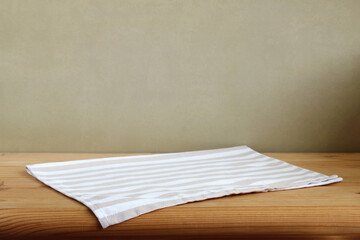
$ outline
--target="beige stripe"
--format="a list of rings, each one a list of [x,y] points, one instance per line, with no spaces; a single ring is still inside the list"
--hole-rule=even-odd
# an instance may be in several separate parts
[[[259,176],[259,174],[251,174],[253,175],[248,175],[244,177],[239,176],[237,177],[232,176],[226,177],[209,178],[201,180],[201,181],[197,180],[190,183],[174,185],[170,186],[171,187],[166,186],[166,188],[178,187],[179,186],[185,186],[183,187],[189,186],[193,184],[205,183],[209,181],[224,180],[230,179],[245,178],[249,178]],[[269,173],[256,179],[242,180],[239,183],[250,183],[251,182],[258,181],[258,179],[272,179],[270,180],[285,178],[283,177],[275,177],[274,179],[274,175],[292,173],[300,172],[302,170],[300,169],[295,168],[288,171]],[[123,196],[130,197],[139,197],[144,194],[154,193],[152,192],[148,192],[144,193],[136,193],[132,195],[125,195]],[[216,187],[223,186],[228,186],[233,185],[238,183],[238,182],[234,183],[229,183],[222,185],[216,185]],[[202,187],[197,187],[189,189],[185,189],[188,190],[196,190],[194,189],[200,190],[205,188],[207,187],[200,186]],[[175,189],[174,189],[174,191],[180,191]],[[284,168],[280,168],[278,169],[282,169]],[[206,177],[202,177],[200,178],[204,178]],[[147,189],[149,188],[144,188]]]
[[[146,170],[157,169],[164,169],[168,168],[172,166],[170,163],[166,163],[169,164],[162,168],[158,167],[155,166],[160,165],[165,165],[163,164],[150,164],[151,166],[150,168],[146,167],[147,168],[138,168],[141,166],[130,166],[124,167],[124,168],[123,172],[128,173],[133,172],[137,172]],[[95,173],[101,171],[100,175],[102,175],[107,172],[106,171],[115,169],[109,165],[108,164],[107,168],[101,169],[102,170],[96,169],[87,170],[76,172],[76,174],[78,174]],[[239,154],[227,157],[220,157],[203,159],[202,158],[201,161],[207,160],[211,161],[212,160],[220,160],[232,157],[232,158],[237,157],[245,157],[254,153],[242,153],[244,154]],[[46,177],[52,177],[55,179],[62,179],[58,177],[66,176],[70,176],[74,175],[74,173],[64,173],[60,174],[53,174]],[[186,163],[191,165],[192,164],[197,161],[200,161],[195,159],[196,160],[187,161],[183,160],[185,161],[176,162],[176,164]],[[244,160],[251,160],[252,158],[248,158],[250,159],[239,159],[239,161]],[[259,156],[257,156],[253,158],[258,158]],[[135,168],[132,171],[131,168]],[[43,174],[44,177],[47,174]],[[77,178],[75,174],[74,179],[75,178]],[[36,175],[40,175],[42,174],[38,174]],[[114,163],[117,164],[119,163]]]
[[[199,151],[195,151],[182,153],[178,153],[168,156],[170,155],[157,156],[153,156],[149,154],[149,156],[144,158],[122,159],[120,157],[117,159],[106,160],[106,157],[104,160],[97,162],[88,162],[84,159],[84,163],[80,163],[76,164],[60,166],[50,167],[39,167],[33,166],[33,169],[38,172],[44,172],[64,170],[72,170],[75,168],[82,168],[89,167],[102,166],[107,164],[120,163],[138,163],[136,162],[150,163],[154,160],[169,160],[181,158],[186,157],[193,157],[217,153],[224,153],[238,150],[247,148],[244,145],[239,147],[228,148],[222,149],[207,150]],[[249,148],[249,152],[255,153],[256,152]]]
[[[122,222],[135,217],[158,209],[176,205],[188,202],[203,200],[205,196],[201,195],[185,199],[178,199],[163,201],[158,202],[160,203],[154,203],[146,204],[127,210],[110,215],[98,219],[104,228],[110,225]],[[214,198],[231,194],[227,191],[222,192],[207,194],[206,199]],[[250,188],[242,188],[242,193],[258,192],[262,192],[262,189],[256,188]]]
[[[199,184],[217,180],[233,179],[240,178],[240,176],[238,177],[231,176],[229,177],[217,177],[209,179],[209,178],[204,179],[200,180],[195,180],[190,182],[177,184],[169,186],[160,186],[162,185],[148,187],[144,187],[125,191],[120,191],[109,193],[109,195],[99,194],[96,196],[86,199],[93,200],[100,200],[109,196],[119,194],[123,194],[124,197],[139,197],[144,194],[148,194],[153,192],[142,192],[148,190],[150,189],[148,188],[166,188],[170,189],[176,187],[185,187],[190,186],[194,184]],[[266,179],[270,178],[274,175],[279,174],[284,174],[293,172],[297,172],[301,169],[296,169],[292,170],[287,171],[289,172],[274,173],[270,175],[269,175],[262,177]],[[202,187],[191,188],[185,190],[200,189],[204,188],[207,186],[200,186]],[[174,189],[174,191],[181,191],[181,189]],[[160,191],[164,191],[162,190],[154,190],[155,192]],[[254,174],[253,176],[258,176],[258,174]],[[91,195],[92,194],[97,194],[92,191]],[[139,185],[135,185],[133,186],[138,186],[142,184],[137,184]],[[252,182],[255,180],[248,180]],[[216,185],[216,187],[220,186],[222,185]],[[248,177],[252,177],[250,176],[246,176],[245,178]],[[86,195],[86,192],[82,193]],[[127,194],[132,194],[130,195],[125,195]],[[226,184],[224,185],[228,185],[230,184]],[[240,180],[243,181],[245,180]]]
[[[258,181],[270,179],[269,178],[269,176],[263,176],[265,177],[260,177],[256,179],[253,179],[241,180],[234,183],[229,183],[219,186],[239,185],[245,185],[253,183]],[[96,205],[101,208],[110,207],[110,206],[125,202],[123,198],[119,200],[113,200],[113,201],[97,203]],[[206,179],[199,181],[191,182],[196,184],[209,182],[209,185],[211,185],[211,181],[221,180],[230,179],[230,180],[235,178],[233,177],[225,177],[227,178],[217,177],[219,178]],[[281,180],[287,177],[297,176],[295,175],[297,174],[293,174],[299,171],[299,169],[294,169],[294,170],[287,172],[287,174],[283,176],[275,177],[270,178],[272,180],[276,179]],[[142,193],[141,195],[140,193],[137,198],[141,198]],[[130,199],[136,196],[132,195],[131,195]],[[207,188],[209,187],[205,186],[201,189]],[[259,176],[257,175],[252,175],[255,176]],[[245,176],[248,177],[252,177],[250,176]],[[127,201],[130,202],[131,200]],[[190,189],[193,190],[195,189]],[[130,196],[125,196],[128,197]]]
[[[135,184],[120,184],[124,182],[123,180],[118,180],[120,181],[115,181],[114,184],[118,184],[119,182],[119,185],[106,187],[101,187],[97,189],[85,190],[66,190],[70,192],[85,193],[89,191],[95,193],[98,191],[111,190],[115,188],[123,188],[130,187],[143,186],[144,184],[144,182]],[[147,182],[146,181],[146,185],[158,183],[163,183],[164,181],[168,182],[171,180],[169,179],[161,179],[163,180],[158,180]],[[243,169],[239,169],[239,171],[243,174],[250,173],[256,171],[255,169],[247,171]],[[283,164],[281,163],[273,163],[268,165],[271,166],[275,167]],[[213,176],[213,174],[208,174],[205,176]],[[194,177],[188,177],[189,179],[193,178],[197,178],[196,176]],[[281,168],[286,168],[290,166],[284,166]],[[183,179],[182,177],[179,177],[178,180]],[[150,178],[152,179],[156,179],[156,177],[154,178]],[[153,186],[149,186],[147,187],[151,187]]]
[[[75,191],[92,191],[98,189],[104,190],[103,187],[105,185],[111,185],[118,184],[126,182],[129,185],[116,185],[116,187],[129,187],[147,184],[149,184],[166,181],[168,182],[173,181],[184,179],[184,174],[189,175],[185,178],[198,178],[198,176],[210,176],[214,175],[213,172],[216,174],[217,172],[228,171],[227,175],[228,174],[234,175],[235,174],[244,174],[259,171],[275,169],[273,168],[277,166],[281,165],[285,166],[279,167],[275,170],[280,169],[287,168],[290,166],[286,166],[282,163],[277,162],[271,163],[266,165],[266,167],[260,169],[260,168],[249,170],[238,168],[237,170],[234,166],[230,166],[225,169],[219,169],[218,166],[210,168],[208,166],[207,171],[197,172],[184,172],[175,174],[171,177],[167,176],[163,177],[159,177],[155,176],[150,177],[138,178],[130,180],[115,180],[111,182],[96,184],[92,184],[86,186],[74,187],[70,185],[68,190]],[[89,187],[95,187],[90,189],[82,190],[82,188],[87,188]],[[130,183],[133,182],[137,182],[140,181],[143,181],[139,183]],[[156,180],[151,182],[145,180]],[[110,189],[114,186],[109,186]],[[229,170],[233,170],[230,173]]]
[[[279,174],[283,174],[295,172],[298,172],[302,169],[295,168],[295,169],[287,171],[282,172],[278,173],[280,172],[269,173],[265,176],[257,178],[256,181],[259,179],[263,179],[261,178],[267,179],[271,178],[271,180],[276,179],[278,178],[273,178],[273,176]],[[140,197],[145,194],[153,193],[158,192],[165,192],[162,190],[158,190],[160,191],[141,193],[137,193],[130,195],[125,195],[123,196],[130,197]],[[186,190],[197,191],[207,189],[207,188],[202,186],[200,187],[195,187],[190,189],[186,189]],[[216,185],[216,188],[232,185],[237,184],[239,183],[230,183],[232,184]],[[245,178],[258,176],[258,174],[254,174],[252,175],[248,175],[243,178]],[[228,179],[234,179],[242,177],[240,176],[238,177],[229,177]],[[250,178],[249,182],[253,182],[256,180],[251,180]],[[183,190],[177,190],[175,189],[173,190],[178,192]],[[248,180],[240,180],[246,182],[248,181]],[[219,178],[222,179],[226,179],[228,178]],[[208,180],[211,181],[212,181],[212,179]],[[188,185],[183,185],[186,186]],[[157,198],[160,196],[156,197]]]
[[[196,168],[192,165],[187,166],[180,168],[175,169],[169,168],[151,168],[151,170],[156,170],[161,169],[160,171],[148,173],[152,175],[146,178],[139,178],[128,180],[124,177],[149,176],[148,175],[137,171],[126,171],[127,175],[116,176],[121,181],[136,181],[144,179],[151,179],[159,177],[157,174],[167,173],[169,174],[173,173],[175,175],[182,175],[194,172],[201,170],[200,172],[204,171],[204,169],[209,169],[217,170],[220,168],[225,168],[244,167],[255,163],[259,163],[261,161],[256,161],[256,159],[260,159],[262,156],[261,157],[253,158],[254,161],[245,164],[237,163],[237,160],[227,161],[222,165],[218,164],[222,162],[211,163],[207,163],[202,166],[196,166]],[[97,179],[95,180],[85,180],[69,182],[62,183],[62,185],[70,186],[83,183],[87,183],[92,186],[100,186],[104,184],[109,184],[113,182],[108,182],[104,183],[94,184],[101,179]],[[100,180],[111,179],[114,177],[104,178]],[[114,174],[119,174],[125,171],[117,172]],[[266,164],[266,159],[265,161],[262,163]],[[59,184],[54,183],[55,186]],[[273,159],[270,161],[274,161]],[[85,185],[81,187],[85,187]],[[194,171],[187,171],[192,170]],[[277,162],[280,163],[282,162]],[[113,174],[115,173],[110,173]]]
[[[255,192],[262,192],[267,191],[261,186],[246,187],[242,186],[233,191],[226,190],[212,193],[204,194],[198,194],[200,195],[185,198],[160,201],[157,203],[143,204],[145,205],[135,207],[135,208],[119,212],[99,218],[100,223],[104,228],[110,225],[116,224],[146,213],[162,208],[173,206],[180,204],[202,200],[220,197],[235,194],[243,194]],[[296,183],[287,182],[286,187],[295,189],[296,188],[302,188],[311,181],[304,181]],[[287,190],[282,188],[276,189],[271,187],[266,190],[274,191]],[[330,177],[325,175],[322,179],[313,179],[319,181],[324,180]],[[341,179],[338,180],[341,181]],[[326,183],[323,184],[326,185]]]
[[[305,176],[299,179],[293,180],[291,181],[295,183],[303,180],[309,180],[310,183],[313,179],[313,178],[326,177],[328,176],[319,173],[308,170],[310,174],[311,173],[317,174],[316,176],[308,177],[310,176]],[[284,181],[274,183],[270,184],[274,187],[282,185],[286,185],[290,182],[289,181],[285,179]],[[303,173],[306,174],[308,173]]]

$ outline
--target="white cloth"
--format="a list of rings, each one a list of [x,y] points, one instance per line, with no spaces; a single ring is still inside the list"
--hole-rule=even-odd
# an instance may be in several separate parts
[[[82,160],[26,165],[26,171],[45,184],[64,194],[81,202],[91,209],[98,219],[103,228],[116,224],[154,210],[184,203],[242,193],[275,191],[323,185],[343,181],[336,175],[328,176],[292,165],[282,161],[261,154],[246,146],[237,147],[177,153],[143,155]]]

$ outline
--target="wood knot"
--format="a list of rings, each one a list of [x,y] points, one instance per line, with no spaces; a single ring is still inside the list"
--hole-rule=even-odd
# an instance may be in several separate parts
[[[0,183],[0,191],[5,190],[11,189],[9,188],[4,188],[1,186],[5,186],[4,181],[3,181],[1,182]]]

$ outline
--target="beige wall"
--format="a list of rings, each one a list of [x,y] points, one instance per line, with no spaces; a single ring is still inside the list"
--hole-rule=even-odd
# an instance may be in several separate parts
[[[0,0],[0,151],[57,152],[170,152],[234,146],[245,144],[263,152],[306,151],[317,152],[360,151],[360,1],[334,0],[283,1],[275,0],[217,0],[142,0],[87,0]]]

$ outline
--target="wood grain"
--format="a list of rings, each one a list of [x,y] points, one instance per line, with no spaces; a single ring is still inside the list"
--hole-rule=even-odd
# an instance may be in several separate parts
[[[70,154],[48,153],[0,153],[0,239],[24,238],[29,239],[69,239],[73,238],[80,239],[148,239],[209,239],[270,238],[284,239],[288,238],[297,239],[360,239],[360,153],[348,153],[344,154],[328,153],[309,153],[305,154],[287,153],[270,153],[266,155],[286,161],[292,164],[329,175],[336,174],[344,178],[343,182],[325,186],[284,191],[230,196],[181,205],[158,210],[110,227],[102,230],[96,218],[89,209],[80,203],[61,194],[41,183],[26,173],[24,166],[27,164],[129,155],[131,154]]]

